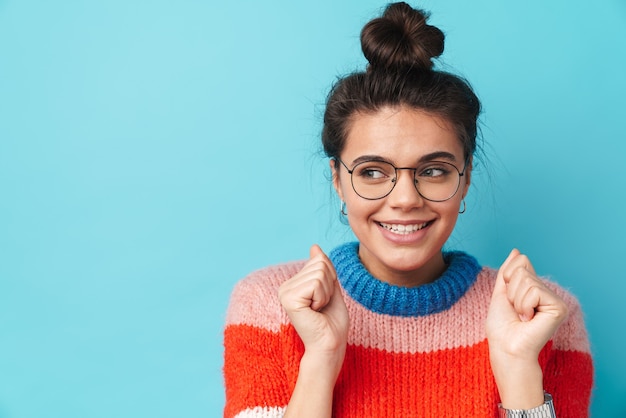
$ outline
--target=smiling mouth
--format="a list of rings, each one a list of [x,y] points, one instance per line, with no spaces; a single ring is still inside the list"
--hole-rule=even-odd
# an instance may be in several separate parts
[[[388,224],[380,222],[379,221],[379,225],[391,232],[402,235],[410,234],[417,231],[422,229],[430,225],[433,221],[419,224],[412,224],[408,225],[398,224]]]

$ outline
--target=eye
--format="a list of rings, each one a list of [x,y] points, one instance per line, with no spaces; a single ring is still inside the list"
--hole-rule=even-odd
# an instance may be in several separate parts
[[[370,182],[381,181],[388,179],[394,175],[395,169],[390,165],[385,163],[379,162],[367,162],[359,164],[355,167],[354,172],[361,180]]]
[[[441,180],[448,177],[453,171],[453,167],[450,164],[438,162],[439,163],[432,163],[418,169],[417,173],[418,177],[425,179],[431,180]]]
[[[366,178],[373,179],[378,179],[386,177],[384,173],[383,173],[379,170],[372,168],[367,168],[361,170],[359,175]]]
[[[446,171],[440,167],[429,167],[421,172],[419,176],[430,177],[436,177],[441,176],[446,174]]]

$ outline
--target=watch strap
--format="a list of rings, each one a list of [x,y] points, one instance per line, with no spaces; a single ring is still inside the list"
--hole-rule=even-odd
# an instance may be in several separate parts
[[[503,408],[501,404],[498,405],[499,414],[499,418],[556,418],[556,414],[554,409],[552,396],[548,393],[544,393],[544,404],[528,410],[508,409]]]

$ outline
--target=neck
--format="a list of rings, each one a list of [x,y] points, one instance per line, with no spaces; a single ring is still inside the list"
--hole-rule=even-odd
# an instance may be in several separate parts
[[[380,263],[374,263],[367,260],[367,257],[362,256],[361,250],[359,250],[359,255],[362,263],[371,274],[378,279],[386,283],[397,286],[406,287],[415,287],[434,282],[446,271],[447,266],[444,260],[441,250],[434,256],[427,260],[425,264],[416,268],[412,268],[409,270],[402,270],[394,269]]]

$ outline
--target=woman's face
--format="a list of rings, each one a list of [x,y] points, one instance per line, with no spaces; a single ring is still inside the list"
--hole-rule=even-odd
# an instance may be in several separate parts
[[[414,184],[413,170],[400,170],[394,187],[390,194],[380,200],[367,200],[356,194],[351,184],[350,174],[340,163],[337,169],[331,160],[334,186],[340,198],[345,201],[348,221],[353,231],[360,242],[359,255],[364,265],[375,277],[393,284],[407,286],[417,285],[433,281],[444,271],[445,267],[441,252],[442,247],[450,235],[456,222],[461,202],[469,189],[471,164],[466,169],[457,193],[451,199],[441,202],[430,202],[419,195]],[[446,120],[425,112],[405,107],[385,107],[375,113],[361,113],[354,116],[340,158],[351,170],[359,160],[375,158],[390,162],[397,167],[416,167],[430,160],[450,162],[462,173],[465,163],[463,148],[452,127]]]

